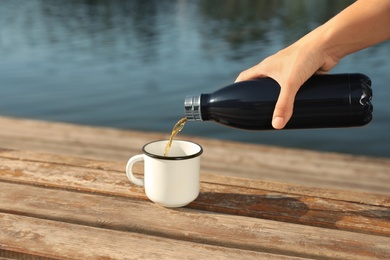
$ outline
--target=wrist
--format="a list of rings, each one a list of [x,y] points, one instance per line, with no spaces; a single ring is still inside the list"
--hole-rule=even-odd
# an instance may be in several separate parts
[[[321,27],[321,49],[325,57],[335,60],[339,61],[340,60],[352,52],[354,43],[349,39],[345,39],[345,36],[341,35],[339,31],[337,30],[335,26],[332,26],[331,21]]]
[[[332,39],[332,32],[327,29],[326,26],[322,25],[303,37],[295,43],[297,48],[301,54],[301,55],[306,57],[305,59],[311,69],[310,73],[320,72],[325,73],[331,70],[346,54],[342,50]]]

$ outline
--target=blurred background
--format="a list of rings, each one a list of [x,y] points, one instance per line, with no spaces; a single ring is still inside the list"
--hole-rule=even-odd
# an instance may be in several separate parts
[[[41,0],[1,0],[0,9],[0,115],[110,127],[133,130],[169,133],[174,125],[183,115],[183,102],[186,95],[212,92],[233,82],[240,72],[295,41],[308,32],[326,21],[353,2],[345,0],[326,0],[322,1],[300,0],[127,0],[69,0],[63,1]],[[372,78],[374,95],[374,119],[369,125],[359,128],[251,132],[228,128],[211,122],[193,122],[186,124],[182,134],[253,143],[382,157],[390,157],[390,85],[390,41],[346,57],[331,73],[361,72]]]

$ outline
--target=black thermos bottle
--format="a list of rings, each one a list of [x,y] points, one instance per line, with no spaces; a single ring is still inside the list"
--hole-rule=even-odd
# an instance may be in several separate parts
[[[366,75],[356,73],[350,74],[314,75],[301,86],[295,98],[293,114],[285,129],[322,128],[363,126],[371,121],[373,108],[370,102],[372,96],[371,81]],[[187,96],[184,103],[185,109],[185,115],[188,121],[213,121],[231,127],[250,130],[266,130],[273,129],[271,122],[275,106],[280,90],[279,84],[271,78],[262,78],[235,83],[209,94]]]

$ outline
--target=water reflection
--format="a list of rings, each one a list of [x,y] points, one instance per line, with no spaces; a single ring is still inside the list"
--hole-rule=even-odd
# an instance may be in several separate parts
[[[270,1],[266,0],[248,0],[244,1],[228,0],[229,1],[219,0],[214,1],[200,0],[199,7],[200,14],[203,19],[202,30],[203,38],[209,42],[208,47],[216,42],[215,39],[220,39],[227,42],[231,48],[232,54],[231,58],[236,59],[241,59],[253,52],[251,47],[248,51],[245,47],[249,44],[261,44],[263,49],[276,40],[279,48],[287,45],[295,41],[311,30],[323,23],[354,1],[340,1],[336,0],[315,2],[308,0],[295,1],[281,0]]]
[[[65,42],[66,49],[73,48],[77,52],[100,56],[110,61],[135,55],[145,61],[152,60],[152,57],[157,53],[159,32],[157,15],[164,6],[157,1],[152,0],[144,1],[93,1],[89,0],[81,1],[70,1],[58,2],[54,4],[49,0],[43,0],[41,6],[44,20],[42,21],[47,35],[46,41],[56,45],[63,46]]]
[[[103,0],[72,0],[62,1],[40,0],[2,0],[0,8],[0,87],[2,99],[0,103],[0,114],[132,129],[169,132],[173,124],[182,117],[184,96],[191,94],[207,93],[232,82],[239,72],[284,47],[331,17],[354,1],[340,0],[317,1],[303,0],[290,1],[286,0],[176,0],[119,1]],[[374,84],[374,120],[368,128],[353,130],[328,130],[269,133],[249,133],[225,128],[213,124],[201,123],[188,126],[183,134],[189,134],[236,140],[326,150],[390,156],[390,151],[385,145],[390,139],[385,130],[390,128],[387,120],[390,116],[387,102],[390,92],[388,88],[380,89],[389,81],[390,69],[388,55],[390,44],[384,43],[347,59],[336,68],[334,72],[363,72],[372,77]],[[356,147],[363,135],[367,137],[364,150]]]
[[[136,55],[146,62],[151,61],[161,47],[161,35],[166,33],[177,36],[181,21],[174,16],[181,16],[179,8],[185,7],[196,9],[196,14],[192,13],[189,15],[198,15],[194,22],[201,33],[202,39],[208,42],[201,46],[206,49],[214,42],[224,41],[235,51],[253,43],[269,43],[276,36],[282,45],[287,45],[328,19],[354,1],[346,1],[334,0],[317,2],[301,0],[292,1],[284,0],[233,0],[165,1],[152,0],[144,1],[77,0],[60,1],[42,0],[32,0],[27,3],[22,0],[6,0],[2,2],[1,28],[4,38],[8,38],[12,31],[18,33],[17,37],[7,42],[3,40],[0,42],[2,50],[13,47],[17,49],[22,43],[32,47],[45,46],[59,51],[78,52],[95,56],[105,55],[105,59],[123,58],[123,53],[130,55]],[[175,42],[175,36],[169,40]],[[235,55],[234,58],[246,57]],[[183,18],[188,21],[189,17]]]

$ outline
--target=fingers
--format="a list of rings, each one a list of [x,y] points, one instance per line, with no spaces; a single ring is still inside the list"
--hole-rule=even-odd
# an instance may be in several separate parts
[[[238,82],[248,80],[250,79],[257,78],[256,74],[254,73],[257,73],[253,70],[252,69],[248,69],[248,70],[241,72],[236,79],[235,82]]]
[[[287,123],[290,119],[292,115],[293,111],[293,107],[296,93],[297,92],[293,90],[288,88],[281,88],[281,93],[280,91],[279,97],[275,106],[272,123],[272,126],[276,129],[280,129],[284,128]]]
[[[294,81],[290,82],[292,84],[286,84],[287,79],[283,76],[287,72],[279,73],[281,68],[278,64],[271,66],[273,69],[270,68],[269,63],[269,57],[260,63],[240,73],[235,82],[249,80],[257,78],[266,77],[270,77],[277,81],[281,87],[280,93],[275,107],[273,115],[272,126],[276,129],[280,129],[284,128],[287,123],[290,119],[292,115],[295,96],[300,86],[299,86],[298,82]]]
[[[248,69],[244,71],[239,74],[235,81],[236,82],[244,81],[252,78],[256,78],[255,74],[254,76],[255,71],[251,70],[253,69],[252,68]]]
[[[260,64],[258,64],[240,73],[235,81],[236,82],[237,82],[254,79],[263,77],[267,77],[265,73],[258,73],[261,71],[265,72],[264,71],[264,69],[260,67]]]

